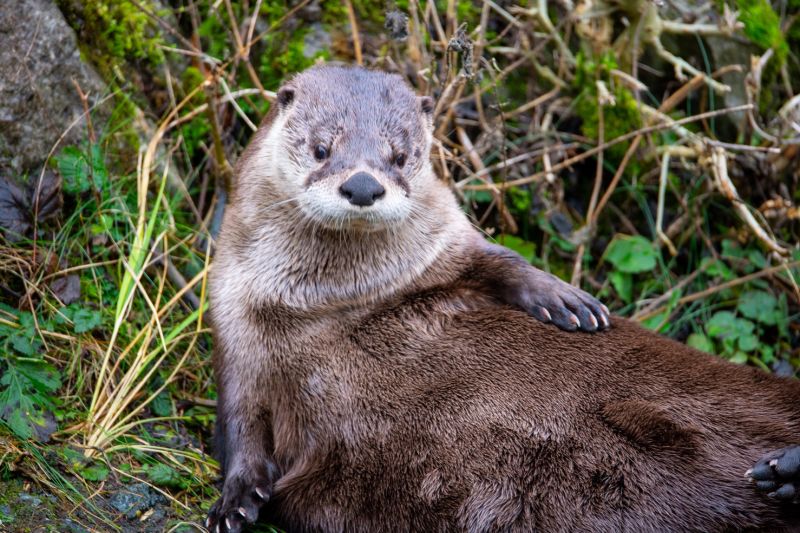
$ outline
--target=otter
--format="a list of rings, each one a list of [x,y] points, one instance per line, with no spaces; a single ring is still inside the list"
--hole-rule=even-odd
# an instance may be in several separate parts
[[[433,101],[416,95],[400,76],[354,67],[321,65],[298,74],[279,89],[276,102],[237,165],[237,184],[221,230],[210,283],[215,373],[218,390],[217,437],[223,477],[222,495],[208,512],[208,529],[236,533],[261,516],[290,531],[713,531],[800,528],[795,488],[800,480],[800,383],[704,354],[615,316],[610,327],[591,334],[573,333],[536,319],[552,319],[570,330],[606,318],[598,303],[545,277],[513,254],[484,243],[456,202],[450,188],[430,170]]]

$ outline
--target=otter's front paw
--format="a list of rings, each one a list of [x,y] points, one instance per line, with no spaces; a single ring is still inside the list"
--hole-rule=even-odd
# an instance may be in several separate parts
[[[584,291],[565,282],[549,274],[539,271],[531,275],[532,279],[516,293],[517,304],[529,312],[532,316],[544,322],[550,322],[562,329],[568,331],[574,331],[579,330],[591,332],[608,328],[611,324],[610,313],[607,307]]]
[[[757,490],[768,491],[770,496],[782,501],[800,502],[800,446],[791,446],[767,454],[758,461],[754,467],[746,472],[746,476],[755,483]]]
[[[210,532],[221,533],[240,533],[245,524],[252,524],[257,520],[260,508],[271,498],[274,477],[268,471],[262,474],[229,474],[225,480],[222,495],[210,508],[206,522],[206,527]]]

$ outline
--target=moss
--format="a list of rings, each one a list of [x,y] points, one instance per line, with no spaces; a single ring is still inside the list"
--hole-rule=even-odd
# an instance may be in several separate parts
[[[739,19],[744,25],[744,34],[756,45],[765,50],[770,48],[774,49],[779,62],[783,64],[789,51],[789,47],[781,31],[779,16],[772,7],[768,0],[735,0],[735,9],[739,11]]]
[[[288,74],[301,71],[310,66],[319,58],[329,58],[331,53],[327,50],[321,50],[310,57],[305,56],[305,43],[304,38],[308,31],[306,28],[295,30],[290,36],[284,33],[276,33],[267,43],[267,48],[264,52],[258,69],[260,78],[265,88],[275,90]]]
[[[106,79],[111,79],[126,62],[144,62],[157,65],[163,60],[163,54],[158,46],[163,40],[146,13],[130,0],[55,0],[68,22],[78,35],[82,54],[86,56],[95,64]],[[157,9],[147,0],[141,2],[154,13]]]
[[[58,518],[57,507],[57,500],[33,489],[26,489],[21,479],[11,479],[7,480],[0,480],[0,530],[4,531],[31,532],[44,532],[67,531],[65,521]]]
[[[587,138],[595,139],[599,138],[598,96],[597,81],[605,81],[615,100],[614,105],[606,105],[603,110],[604,126],[604,137],[606,141],[617,138],[641,127],[641,117],[636,105],[636,100],[629,90],[619,84],[611,84],[610,71],[617,66],[612,54],[608,53],[597,60],[587,58],[583,53],[577,55],[578,63],[575,76],[574,87],[579,93],[575,101],[575,112],[582,120],[582,132]],[[629,142],[615,144],[606,151],[612,160],[620,161],[628,147]],[[631,161],[627,170],[635,174],[639,170],[636,161]]]

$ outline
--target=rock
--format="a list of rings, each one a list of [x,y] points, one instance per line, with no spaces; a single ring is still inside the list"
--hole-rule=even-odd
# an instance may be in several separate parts
[[[310,25],[308,32],[305,34],[304,38],[303,55],[307,58],[312,58],[325,51],[330,50],[332,41],[330,34],[324,29],[323,25],[317,22]]]
[[[62,521],[63,527],[63,531],[71,533],[89,533],[89,531],[71,519],[67,518]]]
[[[105,84],[93,68],[81,61],[76,36],[52,0],[18,0],[0,2],[0,109],[0,173],[17,176],[42,166],[61,136],[85,110],[75,83],[88,95],[90,107],[106,94]],[[85,119],[71,128],[54,152],[57,153],[59,147],[75,143],[86,135]]]
[[[21,493],[18,497],[19,501],[34,508],[40,506],[42,502],[41,498],[32,495],[27,493]]]
[[[7,526],[14,521],[15,517],[11,507],[3,503],[0,507],[0,532],[3,526]]]
[[[110,498],[111,505],[118,511],[124,514],[129,519],[134,519],[148,509],[164,503],[165,499],[162,495],[151,489],[146,483],[136,483],[127,486],[121,487],[119,491]]]
[[[747,98],[745,86],[745,77],[750,68],[750,59],[752,55],[761,55],[754,45],[727,37],[709,36],[706,38],[708,48],[713,58],[713,65],[743,65],[743,72],[732,71],[721,76],[720,81],[731,87],[731,91],[722,97],[722,102],[718,107],[732,107],[747,104]],[[749,128],[744,110],[729,114],[729,118],[740,134]]]

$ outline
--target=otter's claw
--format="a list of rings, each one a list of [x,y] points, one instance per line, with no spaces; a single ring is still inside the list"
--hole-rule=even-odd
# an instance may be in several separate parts
[[[246,524],[253,524],[258,517],[260,508],[270,499],[272,483],[269,476],[230,475],[226,477],[222,495],[214,504],[209,511],[206,523],[206,529],[222,533],[241,533]]]
[[[767,492],[769,496],[778,500],[800,503],[800,446],[792,446],[770,453],[761,458],[754,467],[748,470],[744,475],[756,485],[757,490]]]

